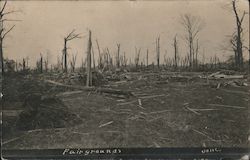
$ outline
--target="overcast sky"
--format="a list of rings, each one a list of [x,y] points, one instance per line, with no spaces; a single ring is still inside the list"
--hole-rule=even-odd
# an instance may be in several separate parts
[[[58,56],[62,54],[63,44],[63,38],[75,28],[76,32],[82,34],[83,38],[73,40],[68,43],[69,50],[69,54],[73,54],[77,53],[78,59],[77,65],[79,66],[82,58],[86,57],[87,37],[87,33],[88,29],[92,29],[94,50],[97,58],[97,49],[95,40],[98,39],[100,47],[105,49],[107,46],[113,55],[117,49],[116,44],[121,43],[121,53],[126,52],[128,57],[134,58],[135,46],[141,49],[142,56],[145,56],[146,49],[149,48],[149,54],[150,62],[155,61],[155,39],[159,34],[161,37],[161,58],[165,53],[169,57],[173,56],[173,37],[177,34],[181,56],[186,56],[188,49],[183,37],[185,33],[183,27],[180,22],[180,16],[187,13],[200,17],[204,21],[205,26],[199,35],[201,47],[201,55],[204,50],[207,60],[212,56],[216,55],[222,59],[226,59],[232,53],[221,51],[220,46],[226,43],[226,35],[231,35],[235,28],[235,18],[233,14],[230,10],[230,0],[197,0],[189,1],[178,1],[9,1],[6,10],[20,10],[22,11],[9,16],[10,19],[20,19],[20,22],[10,22],[6,25],[16,24],[16,26],[6,39],[4,43],[4,56],[13,59],[21,61],[22,57],[29,57],[30,61],[33,67],[41,52],[45,55],[49,51],[49,58],[50,62],[56,63]],[[248,0],[239,0],[238,7],[241,16],[244,10],[248,12]],[[247,14],[244,22],[246,45],[248,45],[249,25],[249,18]],[[245,56],[247,56],[247,52],[244,52]]]

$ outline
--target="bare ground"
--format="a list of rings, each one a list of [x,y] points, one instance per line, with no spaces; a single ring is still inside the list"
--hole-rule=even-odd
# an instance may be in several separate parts
[[[110,82],[104,86],[124,90],[131,90],[135,96],[128,98],[119,98],[111,95],[102,94],[94,92],[78,91],[71,91],[67,89],[48,85],[42,82],[40,76],[35,78],[19,76],[9,77],[8,83],[8,87],[3,89],[6,91],[3,111],[3,148],[10,149],[26,149],[71,148],[132,147],[210,147],[214,146],[229,147],[249,147],[250,124],[249,116],[250,112],[249,99],[250,88],[247,80],[248,86],[224,86],[218,87],[218,83],[224,82],[226,80],[207,80],[193,76],[202,73],[188,73],[191,78],[170,78],[169,74],[147,73],[130,74],[130,80]],[[74,124],[59,128],[36,128],[33,130],[18,130],[16,124],[18,116],[23,109],[23,98],[27,93],[24,94],[25,91],[30,92],[39,92],[44,95],[49,94],[56,94],[64,103],[67,107],[69,111],[76,115],[82,122]]]

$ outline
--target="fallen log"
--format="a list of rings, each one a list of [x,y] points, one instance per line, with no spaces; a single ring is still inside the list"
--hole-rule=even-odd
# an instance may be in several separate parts
[[[169,96],[168,95],[162,94],[161,95],[157,95],[147,96],[139,97],[137,98],[143,99],[147,99],[159,97],[165,96]]]
[[[231,108],[238,109],[245,109],[245,107],[237,106],[226,105],[220,104],[206,104],[210,106],[221,107]]]
[[[87,91],[95,91],[99,93],[104,93],[113,94],[124,95],[128,97],[133,96],[134,96],[131,91],[118,90],[118,89],[103,88],[87,87],[76,85],[68,85],[61,83],[50,80],[45,80],[46,83],[52,84],[58,86],[74,89],[82,90]]]
[[[134,103],[138,101],[137,100],[133,100],[133,101],[121,103],[116,104],[120,106],[125,105],[129,105]]]
[[[154,114],[162,113],[174,111],[172,110],[160,110],[162,111],[157,111],[146,113],[147,115]]]
[[[233,90],[221,89],[221,91],[224,91],[229,93],[233,93],[240,94],[249,95],[250,93],[250,92],[241,91]]]

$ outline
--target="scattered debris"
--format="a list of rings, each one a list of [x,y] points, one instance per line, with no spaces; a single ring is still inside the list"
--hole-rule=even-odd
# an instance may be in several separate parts
[[[102,88],[86,87],[74,85],[67,85],[57,82],[50,80],[45,80],[45,82],[59,86],[75,89],[87,91],[95,91],[101,93],[116,94],[121,95],[125,95],[126,97],[135,96],[131,93],[133,92],[121,90],[115,89],[106,88]]]
[[[244,75],[229,74],[225,73],[227,72],[220,71],[218,72],[216,72],[208,76],[209,78],[222,79],[220,78],[227,79],[243,79],[244,77]]]

